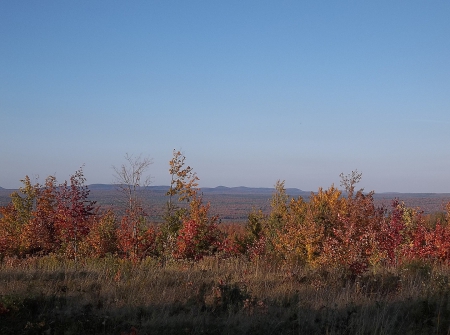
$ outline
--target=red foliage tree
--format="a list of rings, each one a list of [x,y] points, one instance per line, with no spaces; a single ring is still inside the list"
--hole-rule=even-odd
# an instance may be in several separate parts
[[[328,235],[325,241],[322,256],[322,263],[334,266],[342,266],[351,272],[352,275],[358,275],[367,270],[371,262],[371,258],[377,247],[376,238],[378,231],[379,224],[383,217],[383,212],[375,207],[373,201],[373,193],[365,194],[360,190],[352,197],[347,198],[344,206],[345,210],[343,213],[338,215],[337,221],[333,226],[332,233]],[[349,192],[349,195],[353,194]]]
[[[154,228],[147,225],[145,213],[141,209],[139,213],[135,210],[131,213],[127,211],[126,215],[123,216],[119,227],[117,230],[118,248],[124,256],[133,260],[138,260],[155,253],[156,243],[156,232]]]
[[[438,223],[435,228],[431,228],[427,227],[423,224],[419,224],[413,233],[411,243],[406,249],[405,253],[407,258],[428,260],[433,261],[443,261],[448,263],[450,260],[450,228],[439,223]]]
[[[203,222],[195,220],[188,220],[183,222],[177,240],[177,248],[175,252],[175,257],[178,258],[198,260],[202,259],[204,256],[211,255],[218,251],[221,245],[224,236],[215,224],[206,224]]]
[[[381,220],[377,234],[377,242],[380,252],[383,253],[388,264],[393,265],[398,263],[398,258],[400,255],[401,249],[404,242],[404,236],[406,227],[403,219],[404,211],[404,207],[399,202],[397,198],[392,201],[392,209],[390,216]]]
[[[88,188],[85,184],[85,179],[81,167],[70,179],[70,186],[66,181],[62,184],[58,186],[58,191],[56,195],[57,210],[55,226],[57,230],[59,240],[61,243],[62,252],[68,257],[77,259],[78,255],[78,248],[79,244],[88,234],[94,218],[95,201],[89,201],[88,198],[90,192]]]
[[[17,218],[18,214],[13,204],[11,202],[6,206],[0,207],[0,257],[8,256],[17,255],[19,251],[19,246],[17,242],[20,240],[21,228],[17,223]]]
[[[179,230],[174,255],[177,258],[184,258],[198,260],[204,257],[204,256],[213,254],[218,251],[224,240],[224,235],[217,227],[218,216],[209,216],[210,203],[204,204],[201,197],[195,191],[191,197],[189,216],[186,217],[182,223],[181,229]]]

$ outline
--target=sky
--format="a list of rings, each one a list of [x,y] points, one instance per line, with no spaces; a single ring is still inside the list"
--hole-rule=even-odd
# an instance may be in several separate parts
[[[169,164],[174,149],[181,150],[200,179],[200,187],[230,186],[271,187],[279,180],[285,180],[285,185],[308,191],[340,184],[340,175],[356,170],[363,174],[359,187],[377,192],[450,193],[450,1],[434,1],[232,1],[22,1],[0,1],[0,187],[17,189],[26,175],[43,180],[53,174],[61,183],[82,166],[88,184],[115,182],[113,167],[125,164],[125,154],[150,158],[153,162],[148,171],[154,185],[170,185]]]

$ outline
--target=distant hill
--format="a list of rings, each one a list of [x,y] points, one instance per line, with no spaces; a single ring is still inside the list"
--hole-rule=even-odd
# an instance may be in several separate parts
[[[231,187],[220,186],[213,188],[202,188],[201,191],[205,194],[249,194],[270,195],[276,190],[273,188],[256,188],[240,186],[238,187]],[[288,195],[295,196],[301,195],[302,196],[311,194],[309,192],[303,191],[299,189],[295,188],[287,188],[286,191]]]
[[[266,194],[270,195],[274,192],[275,188],[256,188],[240,186],[238,187],[233,187],[220,186],[212,188],[204,187],[206,188],[201,188],[201,192],[205,194],[257,194],[262,195]],[[117,190],[117,185],[111,184],[90,184],[88,186],[90,190]],[[288,195],[295,196],[302,195],[300,196],[310,195],[310,192],[305,191],[295,188],[287,188],[286,191]],[[147,187],[148,190],[153,191],[162,191],[166,192],[169,188],[169,186],[165,186],[151,186]]]
[[[87,187],[91,190],[113,190],[117,188],[117,186],[113,184],[91,184]]]
[[[87,187],[91,190],[93,190],[98,191],[96,190],[102,191],[102,190],[106,191],[111,190],[116,190],[118,189],[118,185],[114,184],[91,184]],[[157,191],[162,190],[167,191],[169,188],[169,186],[148,186],[150,187],[145,188],[153,191]]]

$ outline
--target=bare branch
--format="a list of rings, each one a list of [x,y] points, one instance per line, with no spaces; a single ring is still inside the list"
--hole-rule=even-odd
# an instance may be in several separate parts
[[[355,170],[350,173],[352,174],[344,175],[342,172],[340,175],[341,181],[340,185],[344,188],[347,193],[348,197],[350,198],[354,195],[355,185],[359,183],[362,177],[362,173],[360,173],[356,170]]]
[[[129,211],[133,212],[137,207],[141,206],[141,200],[138,192],[141,191],[151,184],[151,175],[145,175],[145,173],[149,167],[153,162],[150,158],[140,155],[136,157],[128,153],[124,156],[126,162],[119,167],[113,166],[115,183],[119,190],[124,196],[128,204],[127,206]]]

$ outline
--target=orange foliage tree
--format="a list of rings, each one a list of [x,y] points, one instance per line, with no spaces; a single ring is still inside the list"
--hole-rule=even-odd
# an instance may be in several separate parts
[[[173,253],[175,258],[181,258],[198,260],[208,255],[211,255],[219,251],[223,245],[224,239],[224,233],[220,231],[217,225],[219,218],[217,215],[209,215],[210,203],[204,204],[202,196],[198,194],[198,189],[191,187],[192,183],[185,186],[188,191],[187,195],[189,200],[189,210],[185,211],[182,217],[181,227],[178,229],[175,249]],[[199,179],[195,175],[195,180]]]
[[[32,185],[29,177],[27,175],[21,182],[25,185],[20,188],[18,192],[13,192],[11,195],[11,202],[6,206],[0,208],[0,254],[5,255],[21,255],[26,252],[27,242],[23,235],[27,226],[33,217],[33,216],[39,184]]]
[[[117,233],[116,214],[111,210],[108,211],[99,216],[97,216],[93,222],[88,235],[87,236],[82,245],[83,249],[83,253],[92,257],[103,257],[107,255],[114,255],[119,251]]]
[[[55,224],[57,220],[57,195],[56,197],[57,191],[56,180],[54,176],[48,176],[44,185],[36,186],[36,202],[35,209],[31,218],[23,232],[23,240],[28,254],[38,254],[42,255],[57,251],[59,247],[59,243]]]

